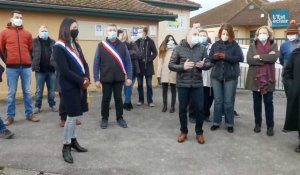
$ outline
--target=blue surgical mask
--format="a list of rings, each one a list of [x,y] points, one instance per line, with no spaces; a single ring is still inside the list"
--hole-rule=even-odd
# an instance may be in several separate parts
[[[198,36],[194,35],[192,37],[192,41],[191,41],[193,45],[196,45],[200,43],[199,38]]]
[[[41,32],[40,34],[40,38],[46,40],[48,39],[49,35],[49,33],[47,32]]]
[[[203,36],[199,36],[199,39],[200,43],[206,43],[207,41],[207,37]]]
[[[266,34],[259,34],[258,39],[259,41],[264,42],[262,41],[267,41],[269,36]]]
[[[109,31],[111,32],[108,32],[108,39],[116,39],[117,37],[117,32],[113,31]]]

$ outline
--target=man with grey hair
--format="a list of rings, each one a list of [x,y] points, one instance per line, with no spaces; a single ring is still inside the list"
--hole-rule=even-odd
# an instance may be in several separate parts
[[[52,53],[52,48],[55,43],[55,41],[49,37],[49,34],[47,26],[43,25],[41,25],[39,29],[39,35],[35,38],[33,39],[32,66],[32,70],[35,71],[36,85],[35,107],[34,112],[36,114],[41,112],[43,93],[45,84],[46,84],[48,93],[48,103],[50,107],[53,112],[57,112],[58,111],[56,107],[55,96],[55,81],[56,83],[55,68],[50,64],[50,60]]]
[[[175,48],[172,54],[171,59],[169,65],[169,69],[172,71],[177,72],[177,85],[179,101],[179,114],[181,129],[180,127],[181,133],[178,138],[178,142],[180,143],[184,142],[187,138],[188,131],[187,108],[190,103],[190,109],[193,109],[196,122],[195,131],[197,136],[196,137],[197,142],[201,144],[205,144],[205,140],[203,134],[203,129],[202,129],[204,117],[203,114],[203,85],[202,70],[206,70],[210,69],[211,65],[207,57],[207,52],[206,47],[200,44],[199,37],[199,32],[197,28],[192,28],[187,35],[186,39],[184,39],[180,42],[179,46]]]
[[[114,23],[107,26],[107,37],[104,41],[100,42],[96,50],[96,53],[94,59],[94,67],[93,65],[94,77],[95,83],[97,88],[102,88],[103,97],[102,95],[101,114],[102,120],[99,126],[103,129],[108,128],[109,108],[110,102],[112,94],[114,94],[117,122],[119,126],[123,128],[127,128],[127,124],[123,117],[123,113],[122,90],[124,82],[126,86],[130,86],[132,82],[132,68],[131,59],[126,44],[120,41],[117,37],[117,27]]]

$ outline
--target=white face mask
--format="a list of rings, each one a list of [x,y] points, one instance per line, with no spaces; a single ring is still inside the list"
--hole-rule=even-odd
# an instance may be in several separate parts
[[[229,39],[227,35],[222,35],[221,38],[223,42],[229,41],[227,40]]]
[[[13,19],[13,24],[18,27],[22,26],[23,21],[21,20],[23,19]]]
[[[175,46],[174,40],[169,40],[168,44],[167,42],[167,46],[169,49],[173,49]]]
[[[199,36],[200,43],[204,43],[207,42],[207,37],[203,36]]]
[[[290,41],[293,41],[297,39],[298,37],[298,35],[296,34],[294,35],[287,35],[287,39]]]

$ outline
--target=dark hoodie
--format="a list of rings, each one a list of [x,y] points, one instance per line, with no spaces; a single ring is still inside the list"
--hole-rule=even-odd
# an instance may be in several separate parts
[[[184,64],[188,58],[190,62],[192,60],[195,64],[200,61],[204,59],[202,58],[207,58],[207,52],[206,47],[200,44],[195,45],[191,48],[186,39],[185,39],[180,42],[179,46],[175,48],[172,54],[171,59],[169,65],[169,69],[172,71],[177,72],[177,87],[192,87],[196,88],[199,87],[203,87],[203,85],[202,70],[206,70],[210,69],[211,65],[209,59],[206,59],[204,67],[200,68],[196,68],[196,67],[193,68],[188,70],[184,70]]]

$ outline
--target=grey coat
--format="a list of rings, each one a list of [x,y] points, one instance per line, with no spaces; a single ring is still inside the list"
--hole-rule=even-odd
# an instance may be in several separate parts
[[[272,51],[274,51],[276,53],[274,54],[260,55],[261,60],[255,59],[253,57],[258,54],[257,53],[255,44],[250,45],[250,47],[247,54],[247,62],[249,65],[246,82],[245,88],[252,91],[258,91],[258,88],[256,82],[256,74],[257,67],[262,66],[265,64],[271,64],[275,63],[279,56],[278,47],[276,43],[272,43]],[[269,87],[268,91],[270,92],[275,91],[275,82]]]
[[[199,87],[203,87],[203,83],[202,70],[206,70],[210,69],[212,65],[211,64],[209,60],[210,59],[206,59],[204,66],[205,67],[199,68],[195,67],[191,69],[187,70],[184,70],[184,63],[185,63],[187,59],[194,62],[195,64],[200,61],[207,57],[207,52],[206,47],[200,44],[195,45],[192,49],[186,40],[187,39],[185,39],[180,42],[179,46],[175,48],[172,54],[171,59],[168,66],[171,71],[177,72],[177,87],[193,87],[197,88]]]

